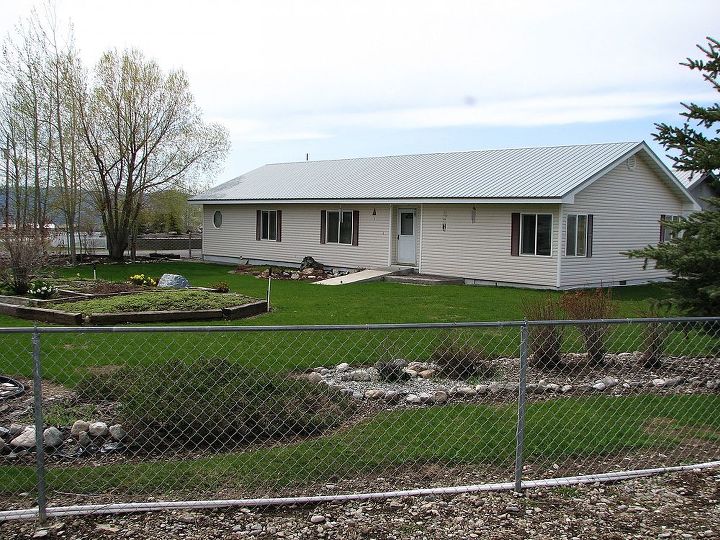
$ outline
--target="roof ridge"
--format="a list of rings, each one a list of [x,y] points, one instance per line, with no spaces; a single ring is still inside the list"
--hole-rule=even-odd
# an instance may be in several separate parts
[[[575,144],[553,145],[526,146],[514,147],[492,148],[465,150],[456,150],[399,154],[393,154],[327,159],[321,160],[291,161],[268,163],[257,168],[265,166],[293,164],[313,163],[347,161],[400,157],[421,156],[478,153],[500,151],[525,150],[557,148],[620,145],[631,144],[636,145],[640,144],[644,141],[612,141],[595,143]]]

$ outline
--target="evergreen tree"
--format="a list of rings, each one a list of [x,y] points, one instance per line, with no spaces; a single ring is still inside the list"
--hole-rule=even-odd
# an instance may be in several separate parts
[[[720,209],[720,199],[712,199],[715,209],[696,213],[681,221],[664,222],[664,226],[670,233],[671,240],[629,252],[627,256],[656,261],[656,266],[672,273],[674,295],[671,301],[681,310],[692,315],[707,316],[720,314]],[[662,123],[656,124],[657,132],[653,137],[667,149],[676,169],[691,171],[699,174],[720,169],[720,127],[720,106],[717,102],[709,106],[702,106],[692,103],[682,105],[685,110],[679,114],[685,118],[683,125],[679,127]],[[698,72],[716,91],[720,92],[720,42],[708,36],[706,45],[697,45],[704,55],[704,59],[694,60],[689,58],[680,64]]]

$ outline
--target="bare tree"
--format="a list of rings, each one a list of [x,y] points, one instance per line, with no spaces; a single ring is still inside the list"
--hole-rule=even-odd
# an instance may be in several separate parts
[[[205,123],[190,91],[188,79],[182,70],[163,72],[157,63],[136,50],[126,50],[121,53],[114,51],[105,53],[96,66],[93,83],[83,97],[80,109],[84,142],[92,158],[92,191],[100,211],[112,260],[122,260],[131,235],[137,224],[140,211],[148,193],[169,186],[182,186],[211,171],[228,152],[227,130],[216,124]]]

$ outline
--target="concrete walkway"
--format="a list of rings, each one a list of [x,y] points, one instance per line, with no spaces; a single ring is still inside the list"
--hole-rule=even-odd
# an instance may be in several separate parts
[[[396,269],[388,268],[379,268],[375,269],[368,269],[352,273],[342,276],[335,277],[320,281],[315,282],[315,284],[326,285],[340,285],[360,282],[372,280],[377,280],[396,271]]]

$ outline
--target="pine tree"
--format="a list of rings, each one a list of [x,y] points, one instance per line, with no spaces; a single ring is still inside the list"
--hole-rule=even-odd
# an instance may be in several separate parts
[[[671,301],[682,311],[691,315],[708,316],[720,314],[720,198],[712,200],[714,209],[696,213],[681,221],[663,222],[672,240],[627,253],[630,257],[654,260],[657,267],[668,270],[672,275],[673,297]],[[656,124],[657,132],[652,137],[664,146],[677,169],[701,173],[720,169],[720,127],[720,106],[717,102],[709,106],[682,103],[684,111],[680,113],[685,119],[683,125],[678,127],[662,123]],[[681,65],[700,72],[702,76],[716,91],[720,92],[720,42],[708,36],[706,45],[697,45],[706,58],[697,60],[689,59]]]

